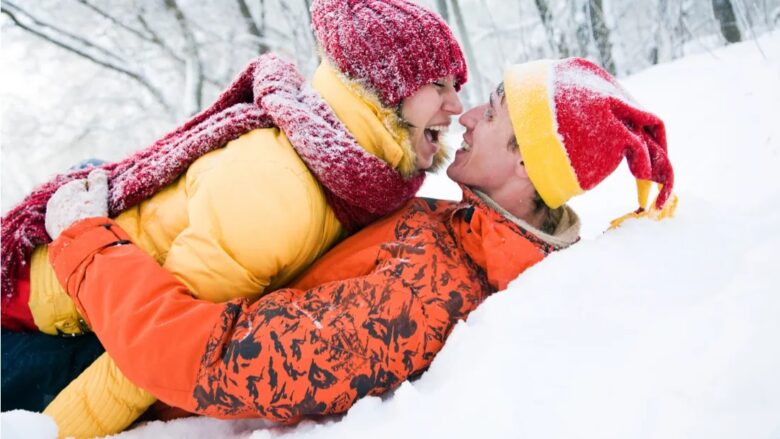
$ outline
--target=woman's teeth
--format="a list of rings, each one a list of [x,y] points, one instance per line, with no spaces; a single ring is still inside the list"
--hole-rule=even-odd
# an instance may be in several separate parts
[[[439,125],[435,126],[426,127],[425,132],[425,136],[428,141],[432,143],[436,143],[446,132],[448,127],[445,125]]]
[[[470,151],[471,147],[465,140],[463,140],[459,149],[465,151]]]

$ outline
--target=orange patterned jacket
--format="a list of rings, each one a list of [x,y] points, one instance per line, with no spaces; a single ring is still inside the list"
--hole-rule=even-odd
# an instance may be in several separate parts
[[[259,417],[291,423],[305,416],[345,412],[360,396],[379,394],[400,385],[404,380],[427,369],[452,329],[490,294],[505,287],[513,278],[557,249],[495,211],[466,188],[462,203],[418,199],[346,240],[323,257],[288,288],[276,290],[253,302],[242,298],[219,304],[193,298],[186,288],[137,246],[128,243],[129,236],[110,219],[92,218],[73,224],[51,246],[50,259],[60,280],[121,370],[135,383],[171,405],[200,414],[223,418]]]

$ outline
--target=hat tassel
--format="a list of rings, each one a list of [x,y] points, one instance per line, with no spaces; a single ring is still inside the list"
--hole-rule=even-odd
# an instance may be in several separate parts
[[[657,199],[648,207],[649,192],[652,186],[652,181],[636,179],[638,199],[640,207],[636,210],[611,221],[610,225],[610,229],[614,229],[620,226],[624,221],[634,218],[647,218],[659,221],[663,219],[673,217],[677,207],[678,201],[678,196],[672,193],[660,210],[657,206]],[[664,186],[663,185],[659,183],[658,188],[659,194]]]

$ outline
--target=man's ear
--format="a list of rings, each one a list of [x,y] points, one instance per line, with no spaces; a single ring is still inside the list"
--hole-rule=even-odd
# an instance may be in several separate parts
[[[529,179],[525,166],[524,162],[521,157],[520,159],[519,156],[515,162],[514,171],[516,175],[517,176],[522,179],[527,180]]]

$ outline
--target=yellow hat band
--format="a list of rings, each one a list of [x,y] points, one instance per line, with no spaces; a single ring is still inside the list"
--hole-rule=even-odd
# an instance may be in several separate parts
[[[558,132],[558,125],[555,117],[552,82],[551,78],[553,65],[549,60],[543,60],[511,66],[504,74],[504,86],[510,117],[527,173],[537,191],[546,204],[552,208],[557,208],[574,196],[584,192],[579,183],[563,142]]]

